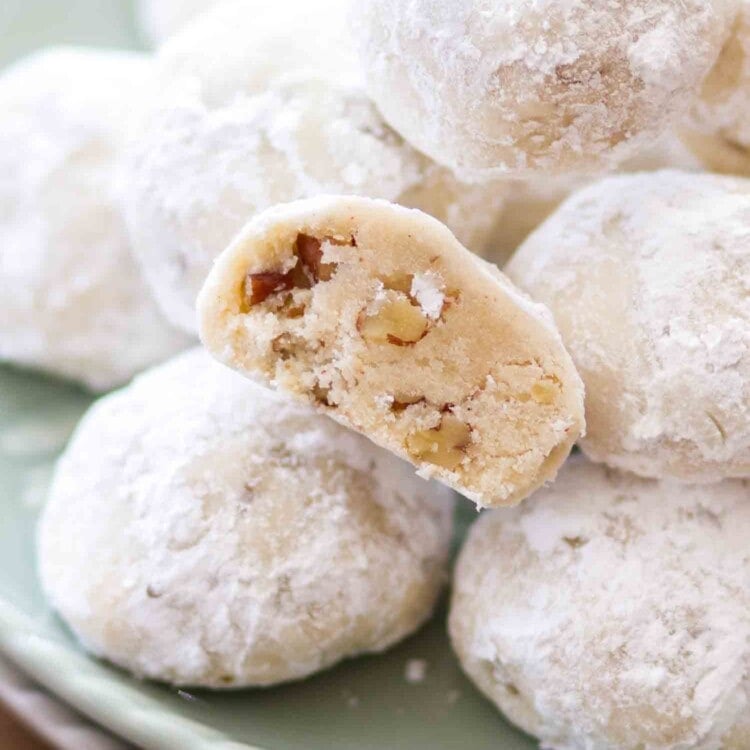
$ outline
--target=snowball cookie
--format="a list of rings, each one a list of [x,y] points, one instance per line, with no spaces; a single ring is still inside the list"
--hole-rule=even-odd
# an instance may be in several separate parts
[[[159,44],[184,26],[196,16],[218,4],[219,0],[138,0],[137,9],[139,23],[147,38],[154,44]],[[267,4],[267,0],[244,0],[253,13]]]
[[[726,37],[736,0],[580,0],[576,2],[524,2],[509,0],[362,0],[353,6],[350,29],[357,39],[370,92],[387,121],[418,149],[467,178],[508,173],[561,171],[610,163],[623,158],[667,126],[678,115],[684,113],[717,58]]]
[[[444,226],[422,212],[367,198],[325,196],[275,207],[251,221],[214,266],[198,300],[202,339],[209,351],[221,361],[315,405],[317,409],[413,463],[424,476],[434,476],[483,506],[514,504],[555,475],[583,428],[583,388],[547,310],[522,295],[497,269],[466,250]]]
[[[574,173],[565,175],[537,177],[512,182],[507,188],[504,205],[488,242],[481,255],[502,268],[522,242],[574,191],[604,176],[587,173]],[[701,171],[705,170],[705,166],[695,153],[685,144],[676,132],[670,131],[656,141],[638,150],[635,155],[618,165],[617,172],[652,171],[668,168]]]
[[[332,422],[237,375],[196,349],[138,378],[133,385],[97,403],[83,421],[58,466],[39,532],[39,566],[47,597],[89,650],[139,675],[179,684],[227,687],[270,684],[301,678],[355,654],[381,651],[415,630],[430,614],[443,582],[451,532],[451,492],[418,479],[406,464]]]
[[[347,0],[321,0],[300,6],[297,0],[277,0],[250,14],[247,0],[236,0],[210,11],[164,46],[158,60],[158,95],[133,146],[129,164],[129,224],[142,266],[167,316],[188,331],[195,332],[195,299],[213,261],[252,215],[278,203],[328,193],[356,194],[382,198],[420,208],[446,222],[471,248],[481,249],[500,209],[504,186],[469,187],[416,151],[385,124],[365,94],[345,23]]]
[[[685,140],[698,155],[716,171],[734,174],[750,175],[750,1],[741,0],[739,12],[730,36],[723,49],[718,61],[704,82],[700,96],[692,112],[692,121],[684,134]]]
[[[449,627],[453,646],[466,673],[512,722],[539,739],[543,747],[567,750],[746,750],[750,745],[750,571],[746,542],[750,536],[750,484],[733,479],[711,486],[685,486],[667,481],[645,480],[594,465],[577,456],[561,472],[556,483],[516,510],[484,513],[470,531],[456,568]]]
[[[143,55],[108,51],[58,48],[30,56],[0,74],[0,310],[0,359],[42,369],[80,381],[95,390],[106,389],[128,380],[134,373],[182,348],[187,340],[168,326],[158,311],[130,253],[126,230],[117,203],[116,167],[123,148],[129,113],[137,107],[152,70]]]
[[[586,386],[587,434],[581,445],[590,458],[643,475],[701,482],[750,475],[750,181],[739,178],[668,171],[611,177],[576,193],[522,245],[506,268],[510,276],[534,298],[549,305]]]

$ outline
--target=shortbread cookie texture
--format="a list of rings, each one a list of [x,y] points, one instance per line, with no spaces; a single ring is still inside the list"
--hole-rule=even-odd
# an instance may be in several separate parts
[[[0,77],[0,360],[41,369],[76,380],[95,390],[105,390],[129,380],[133,374],[187,346],[187,339],[169,326],[157,308],[132,256],[126,229],[119,207],[118,169],[132,116],[142,107],[152,70],[149,60],[140,54],[75,48],[54,48],[28,57],[5,70]]]
[[[466,177],[572,170],[583,167],[599,168],[623,159],[686,112],[719,55],[734,16],[737,0],[582,0],[578,2],[535,2],[468,0],[363,0],[352,5],[351,32],[356,37],[369,90],[387,122],[424,153]]]
[[[691,120],[683,133],[683,139],[712,170],[731,174],[750,175],[750,1],[740,0],[740,8],[731,33],[716,64],[703,84],[700,96],[693,107]]]
[[[251,221],[215,265],[198,301],[202,340],[213,356],[246,374],[260,376],[275,387],[315,404],[319,410],[415,464],[424,476],[436,476],[482,506],[512,505],[554,476],[584,426],[582,385],[547,311],[521,294],[497,269],[463,248],[446,227],[422,212],[366,198],[325,196],[277,207]]]
[[[739,178],[668,171],[608,178],[575,194],[522,245],[506,268],[513,281],[550,308],[586,386],[587,434],[580,445],[592,459],[645,476],[700,482],[750,475],[750,181]]]
[[[276,204],[332,192],[386,199],[425,210],[447,223],[468,247],[480,251],[501,207],[504,187],[496,185],[469,186],[421,154],[387,126],[365,93],[351,39],[345,27],[347,0],[318,0],[302,4],[294,0],[275,0],[251,13],[247,0],[233,0],[203,15],[164,45],[157,59],[157,95],[130,149],[126,206],[130,229],[139,260],[161,306],[172,321],[192,334],[196,331],[195,300],[214,260],[252,216]]]
[[[539,739],[542,747],[570,750],[746,750],[750,741],[750,564],[746,550],[750,526],[750,484],[734,479],[708,486],[687,486],[667,481],[645,480],[589,463],[577,456],[565,465],[556,482],[516,510],[483,514],[470,532],[456,567],[449,627],[453,646],[466,673],[512,722]]]
[[[131,386],[98,402],[85,417],[58,466],[38,534],[39,568],[46,595],[87,649],[139,675],[175,684],[231,688],[299,679],[358,653],[382,651],[413,631],[429,616],[444,582],[452,528],[452,492],[415,477],[410,466],[303,405],[262,388],[212,360],[198,348],[136,379]]]

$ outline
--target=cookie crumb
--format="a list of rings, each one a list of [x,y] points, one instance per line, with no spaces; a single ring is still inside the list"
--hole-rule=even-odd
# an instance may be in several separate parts
[[[347,707],[351,709],[355,709],[359,707],[360,703],[360,699],[357,695],[352,693],[350,690],[345,688],[341,690],[341,695],[345,702]]]
[[[406,662],[404,673],[404,679],[411,684],[418,684],[424,682],[428,666],[428,662],[423,659],[411,659]]]

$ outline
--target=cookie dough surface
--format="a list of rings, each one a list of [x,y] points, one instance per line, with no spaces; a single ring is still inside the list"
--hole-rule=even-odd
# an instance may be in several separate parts
[[[669,171],[610,178],[576,193],[522,245],[505,270],[517,284],[550,308],[586,386],[587,435],[580,445],[592,459],[646,476],[703,482],[750,475],[750,237],[747,227],[750,216],[750,180]]]
[[[215,265],[199,299],[202,340],[214,356],[242,372],[257,375],[278,388],[316,405],[318,409],[415,464],[424,475],[433,475],[482,505],[514,504],[553,476],[583,428],[583,393],[581,383],[546,310],[518,292],[498,270],[466,250],[444,226],[422,212],[364,198],[325,196],[275,207],[250,222]]]
[[[131,255],[126,229],[119,208],[117,170],[131,113],[139,107],[152,70],[145,56],[129,53],[56,47],[25,59],[2,72],[0,82],[0,360],[41,369],[77,380],[96,390],[108,389],[129,379],[136,372],[184,347],[188,341],[169,326],[158,311]]]
[[[504,186],[468,186],[418,152],[386,125],[366,95],[345,21],[347,0],[322,0],[301,5],[294,0],[266,3],[254,13],[248,11],[247,0],[234,0],[208,13],[170,40],[161,50],[157,62],[157,96],[131,149],[128,174],[128,213],[131,232],[142,267],[166,315],[181,328],[195,333],[195,299],[215,257],[225,248],[250,217],[275,204],[326,193],[354,194],[387,199],[425,210],[443,220],[470,247],[480,250],[501,208]]]
[[[131,386],[98,402],[85,417],[58,466],[39,530],[39,565],[43,587],[50,601],[88,649],[138,675],[176,684],[223,688],[269,684],[301,678],[358,653],[381,651],[412,632],[429,616],[444,581],[452,524],[451,492],[415,477],[411,467],[304,406],[278,396],[214,362],[201,350],[193,350],[137,378]]]
[[[456,567],[449,633],[465,672],[510,720],[548,746],[560,750],[720,750],[746,750],[750,734],[750,611],[747,539],[750,532],[750,487],[746,481],[730,480],[711,486],[686,486],[665,481],[645,480],[594,465],[577,456],[565,465],[556,482],[516,510],[483,514],[470,532]]]
[[[414,0],[364,0],[352,6],[351,29],[358,42],[369,90],[386,120],[420,150],[467,177],[569,170],[615,163],[666,128],[675,117],[686,112],[703,79],[715,63],[728,32],[735,5],[734,0],[635,0],[522,3],[515,0]]]

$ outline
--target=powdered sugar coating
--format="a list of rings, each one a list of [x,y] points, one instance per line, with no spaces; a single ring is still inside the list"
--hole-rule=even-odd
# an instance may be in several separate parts
[[[512,182],[508,187],[505,203],[482,255],[502,268],[530,233],[558,208],[560,204],[576,190],[599,179],[605,175],[585,173],[569,173],[556,176],[545,175]],[[703,172],[707,167],[675,131],[670,131],[654,142],[640,149],[631,157],[617,166],[617,173],[677,169]]]
[[[131,386],[98,402],[86,416],[59,464],[39,532],[39,555],[42,583],[50,600],[88,649],[140,675],[179,684],[231,687],[268,684],[300,678],[357,653],[383,650],[415,629],[429,616],[443,582],[451,533],[452,494],[415,476],[406,464],[309,409],[279,397],[214,362],[197,348],[136,379]]]
[[[750,526],[750,484],[735,479],[703,487],[641,479],[588,463],[582,457],[570,460],[553,485],[516,510],[485,513],[471,530],[457,565],[450,619],[451,640],[467,673],[513,722],[540,739],[543,746],[563,750],[631,750],[745,750],[750,739],[750,563],[746,549]]]
[[[740,9],[729,37],[716,64],[703,84],[700,96],[694,105],[685,136],[689,144],[715,171],[737,174],[750,175],[750,82],[750,1],[740,0]]]
[[[142,266],[167,316],[186,330],[195,332],[195,298],[215,258],[253,215],[275,204],[324,193],[355,194],[388,199],[424,209],[449,224],[470,247],[481,247],[499,209],[504,188],[497,186],[468,187],[412,148],[384,123],[365,93],[344,21],[346,0],[326,0],[301,6],[294,0],[281,0],[250,13],[245,0],[235,0],[211,11],[168,42],[159,55],[158,97],[133,147],[130,172],[130,228]]]
[[[184,347],[188,340],[169,327],[157,309],[130,253],[129,243],[118,205],[117,169],[131,113],[138,107],[152,70],[145,56],[127,53],[59,48],[34,55],[7,69],[0,78],[0,324],[0,359],[46,370],[80,381],[98,391],[125,382],[136,372]]]
[[[522,3],[517,0],[364,0],[353,5],[351,28],[358,40],[369,91],[387,121],[418,149],[467,178],[602,166],[627,157],[636,147],[654,137],[687,108],[717,58],[731,22],[736,0],[536,0]]]
[[[667,171],[606,179],[575,194],[525,242],[508,265],[507,272],[523,289],[549,306],[586,386],[587,435],[580,445],[591,458],[643,475],[699,482],[750,476],[750,180]]]

